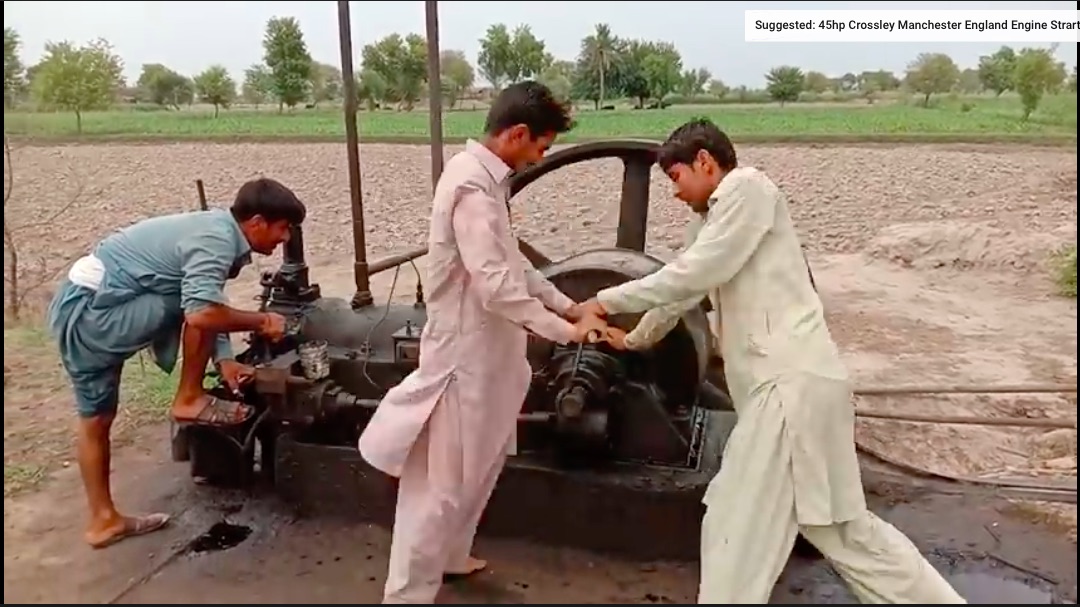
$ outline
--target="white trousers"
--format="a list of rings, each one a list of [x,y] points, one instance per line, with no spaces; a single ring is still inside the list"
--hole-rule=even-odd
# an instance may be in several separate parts
[[[384,589],[383,604],[433,604],[442,583],[444,573],[464,571],[471,551],[478,524],[505,462],[505,450],[488,468],[474,488],[465,488],[462,479],[462,447],[458,430],[460,421],[459,406],[452,390],[447,392],[433,410],[431,417],[408,456],[399,483],[387,580]]]
[[[801,534],[829,560],[862,603],[961,604],[966,603],[901,532],[854,501],[844,509],[853,520],[829,525],[808,525],[799,523],[796,492],[803,491],[808,504],[836,493],[843,500],[862,493],[837,487],[818,487],[804,479],[797,479],[792,465],[793,451],[782,414],[765,407],[744,411],[728,443],[720,472],[712,481],[704,499],[707,508],[702,527],[701,548],[701,578],[698,603],[706,604],[766,604],[789,558],[797,535]],[[860,484],[859,477],[837,473],[825,476],[825,481]],[[812,457],[804,446],[800,456]]]
[[[861,602],[880,604],[967,604],[964,600],[924,557],[904,534],[869,511],[854,521],[826,526],[801,526],[796,524],[793,505],[789,517],[770,515],[737,519],[714,507],[708,508],[703,522],[701,576],[698,604],[766,604],[789,558],[796,536],[799,532],[828,559]]]

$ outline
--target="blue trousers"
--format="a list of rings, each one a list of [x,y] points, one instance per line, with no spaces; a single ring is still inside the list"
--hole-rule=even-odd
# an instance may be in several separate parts
[[[144,293],[120,302],[104,302],[94,290],[76,285],[65,279],[53,299],[48,310],[49,327],[58,344],[61,360],[73,386],[78,414],[85,418],[115,414],[118,405],[121,374],[125,362],[141,350],[165,338],[171,338],[176,346],[183,319],[179,297],[152,293]]]

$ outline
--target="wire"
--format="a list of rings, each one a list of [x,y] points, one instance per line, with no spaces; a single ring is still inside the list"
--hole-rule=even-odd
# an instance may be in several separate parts
[[[362,373],[365,378],[373,387],[381,389],[382,387],[372,379],[367,370],[373,349],[371,343],[371,338],[375,331],[386,319],[389,315],[397,282],[400,274],[401,265],[397,265],[395,269],[392,281],[383,314],[378,321],[372,325],[367,334],[364,341],[364,345],[366,350],[364,362],[362,366]]]
[[[408,260],[414,270],[417,279],[416,294],[416,305],[420,306],[424,304],[424,298],[422,282],[422,276],[418,268],[413,260]]]

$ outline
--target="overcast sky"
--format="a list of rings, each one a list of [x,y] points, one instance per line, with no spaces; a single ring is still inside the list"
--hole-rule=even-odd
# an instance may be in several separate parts
[[[672,41],[678,47],[686,67],[704,67],[730,85],[762,86],[767,69],[784,63],[833,75],[877,69],[900,71],[918,52],[937,51],[949,53],[962,67],[975,66],[979,56],[993,51],[1002,43],[744,43],[743,12],[748,9],[920,9],[1040,9],[1075,10],[1076,2],[829,2],[589,1],[551,1],[517,2],[444,0],[440,2],[441,44],[443,49],[462,49],[474,63],[482,34],[491,23],[529,24],[556,57],[570,59],[576,55],[580,41],[598,23],[608,23],[618,36]],[[4,22],[22,35],[24,64],[36,63],[47,41],[68,40],[79,43],[98,37],[107,38],[125,61],[127,79],[134,83],[144,63],[162,63],[190,76],[215,63],[223,63],[239,80],[245,67],[262,60],[261,42],[266,21],[273,16],[294,16],[300,21],[312,56],[319,61],[339,65],[335,2],[234,1],[230,2],[172,1],[4,1]],[[390,33],[425,32],[422,0],[374,0],[352,3],[354,47],[358,56],[361,47]],[[1061,44],[1057,56],[1070,67],[1076,64],[1077,44]]]

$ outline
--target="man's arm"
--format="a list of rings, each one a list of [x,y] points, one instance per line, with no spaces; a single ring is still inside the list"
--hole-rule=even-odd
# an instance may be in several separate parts
[[[697,298],[691,298],[683,301],[652,309],[645,313],[633,330],[628,333],[624,339],[624,343],[627,349],[639,351],[649,349],[660,341],[677,325],[683,314],[698,306],[702,302]],[[693,213],[688,223],[686,232],[684,236],[684,245],[681,252],[685,252],[695,241],[703,225],[703,216],[697,213]]]
[[[677,325],[683,314],[699,305],[702,301],[697,298],[692,298],[683,301],[652,309],[645,313],[632,331],[625,336],[626,349],[638,351],[650,348],[662,340]]]
[[[564,344],[574,340],[576,330],[573,325],[546,308],[542,302],[530,295],[527,283],[523,276],[512,269],[511,255],[520,253],[508,250],[505,244],[509,228],[507,219],[499,214],[504,207],[490,195],[478,187],[466,185],[457,192],[459,197],[453,215],[453,226],[456,240],[462,260],[481,297],[485,308],[549,340]]]
[[[524,266],[524,271],[527,289],[530,295],[537,298],[549,309],[563,316],[567,314],[576,303],[557,288],[518,251]]]
[[[179,245],[182,264],[181,301],[186,323],[201,330],[216,333],[214,352],[215,362],[233,357],[228,333],[259,330],[267,316],[262,313],[237,310],[228,306],[224,290],[224,285],[235,256],[235,245],[229,237],[216,231],[207,231],[183,239]]]
[[[716,201],[694,243],[673,261],[651,275],[601,291],[596,298],[609,314],[637,312],[668,305],[692,298],[702,299],[711,289],[728,282],[746,263],[773,225],[776,200],[774,193],[767,190],[765,180],[755,176],[742,179]]]

